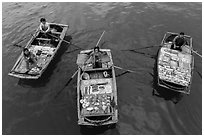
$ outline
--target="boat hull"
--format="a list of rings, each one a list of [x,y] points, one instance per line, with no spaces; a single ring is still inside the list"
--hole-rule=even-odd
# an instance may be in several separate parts
[[[78,125],[85,126],[101,126],[115,124],[118,122],[118,118],[117,99],[117,90],[116,85],[115,70],[114,70],[112,58],[111,53],[109,49],[101,49],[101,51],[106,52],[107,52],[110,58],[109,63],[109,67],[105,68],[91,69],[82,65],[80,65],[79,56],[78,57],[77,62],[78,66],[78,70],[77,89],[77,99],[78,119]],[[92,97],[95,96],[99,97],[99,95],[102,96],[106,95],[106,94],[111,96],[111,102],[113,102],[111,105],[111,112],[104,113],[98,114],[99,113],[95,113],[89,114],[92,112],[87,112],[82,106],[81,100],[87,95]],[[106,82],[104,83],[109,82],[107,85],[110,83],[111,85],[111,89],[108,90],[108,92],[106,93],[99,93],[94,95],[91,93],[88,95],[89,94],[84,94],[82,93],[83,85],[84,82],[89,82],[93,84],[92,82],[97,83]],[[105,78],[107,79],[100,78],[96,78],[92,79],[91,76],[92,75],[103,72],[104,72],[107,71],[110,75],[111,73],[111,78]],[[90,75],[90,79],[88,80],[82,80],[83,73],[87,73]],[[93,50],[83,50],[85,51],[81,51],[80,54],[88,53],[92,51]],[[94,102],[88,102],[91,104],[96,103]],[[109,92],[111,92],[112,93],[108,93]],[[104,103],[106,101],[105,99]]]
[[[186,94],[190,94],[190,91],[192,80],[194,65],[194,58],[190,49],[192,48],[192,38],[189,36],[185,35],[185,37],[189,39],[187,47],[190,50],[186,49],[184,50],[186,50],[184,54],[183,50],[182,48],[182,52],[179,52],[171,49],[171,43],[174,37],[178,35],[177,33],[167,32],[164,37],[161,43],[161,47],[158,52],[156,67],[157,65],[157,72],[156,70],[157,76],[157,85],[160,87],[162,87],[170,90],[176,92],[178,92]],[[188,69],[184,70],[180,68],[178,67],[183,66],[179,64],[184,64],[187,59],[188,65],[189,63]],[[178,60],[178,66],[174,65]],[[169,67],[169,64],[173,63],[172,64],[173,67]],[[177,58],[174,60],[172,60],[172,58]],[[186,76],[188,78],[182,78]],[[172,56],[174,55],[179,55],[177,56]],[[179,56],[183,56],[181,57],[179,59]],[[172,38],[169,37],[173,36],[172,37]],[[163,52],[166,51],[168,52]],[[170,59],[167,58],[169,57]],[[164,60],[165,58],[165,62]]]

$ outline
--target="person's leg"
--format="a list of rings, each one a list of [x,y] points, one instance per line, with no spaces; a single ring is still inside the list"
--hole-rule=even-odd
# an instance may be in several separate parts
[[[41,32],[38,34],[39,39],[40,38],[46,38],[46,34]]]

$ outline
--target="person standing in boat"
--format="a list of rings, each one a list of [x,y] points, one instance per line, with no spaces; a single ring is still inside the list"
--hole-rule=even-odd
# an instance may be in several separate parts
[[[24,58],[26,63],[27,72],[28,72],[34,67],[38,67],[37,64],[37,58],[36,57],[33,53],[28,50],[28,48],[24,48],[23,51]]]
[[[182,51],[182,45],[183,47],[186,43],[186,40],[184,36],[184,32],[180,32],[180,34],[174,38],[173,43],[173,49],[177,50]]]

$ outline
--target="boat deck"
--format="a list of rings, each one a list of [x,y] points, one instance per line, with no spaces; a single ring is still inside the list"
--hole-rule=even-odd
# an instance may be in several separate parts
[[[37,62],[37,66],[39,67],[34,67],[30,70],[28,74],[34,74],[32,75],[36,74],[36,75],[40,73],[41,69],[39,68],[43,68],[49,61],[53,54],[56,49],[55,47],[45,46],[46,45],[42,46],[39,46],[31,45],[30,50],[29,48],[30,52],[32,52],[35,56],[36,54]],[[18,66],[14,69],[15,72],[24,73],[27,71],[26,64],[26,62],[24,58],[22,58],[21,61]]]

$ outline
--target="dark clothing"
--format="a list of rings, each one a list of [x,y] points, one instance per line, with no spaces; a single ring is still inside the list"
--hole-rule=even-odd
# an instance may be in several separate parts
[[[185,40],[184,37],[178,37],[175,41],[176,46],[180,46],[180,47],[184,45],[185,44]]]
[[[174,39],[173,48],[174,49],[180,51],[182,51],[182,46],[186,44],[186,41],[184,37],[178,36]]]
[[[34,54],[30,52],[27,54],[24,53],[24,58],[26,62],[26,67],[29,71],[32,67],[37,66],[37,60]]]
[[[102,68],[102,65],[99,53],[98,55],[93,55],[95,56],[94,59],[95,60],[94,63],[93,68]]]
[[[48,39],[52,39],[52,36],[51,36],[52,35],[51,32],[43,33],[41,31],[38,36],[39,38],[48,38]],[[51,34],[51,35],[50,34]]]

